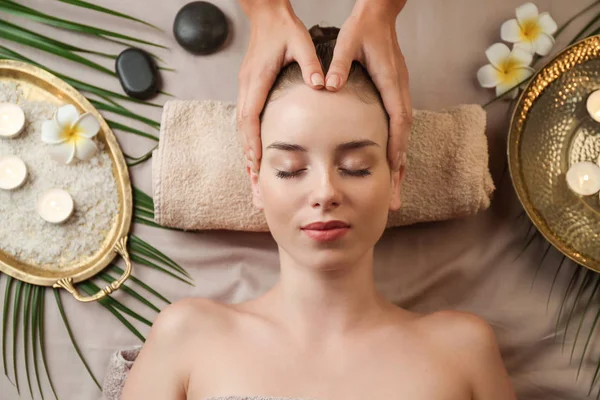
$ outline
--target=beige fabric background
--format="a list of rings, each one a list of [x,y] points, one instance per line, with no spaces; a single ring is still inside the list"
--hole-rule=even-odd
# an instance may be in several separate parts
[[[589,382],[590,368],[575,382],[577,361],[569,365],[569,345],[561,356],[560,341],[555,344],[552,338],[557,310],[572,269],[564,267],[558,279],[547,311],[546,303],[559,258],[555,251],[549,253],[531,290],[533,276],[544,249],[541,242],[534,242],[531,249],[517,261],[513,262],[523,243],[526,226],[519,227],[515,221],[520,210],[507,175],[501,180],[505,164],[505,143],[507,124],[507,105],[499,103],[489,108],[489,136],[491,156],[491,169],[498,189],[491,210],[473,218],[387,230],[376,249],[376,277],[378,285],[388,297],[413,310],[430,311],[442,308],[457,308],[477,313],[493,324],[501,345],[505,361],[521,399],[572,399],[585,397]],[[436,110],[462,103],[485,103],[494,92],[478,87],[476,70],[487,62],[483,51],[499,40],[501,22],[514,17],[514,9],[525,0],[410,0],[397,21],[399,40],[407,61],[411,78],[410,86],[415,108]],[[278,272],[276,246],[269,234],[222,232],[179,233],[135,225],[133,231],[171,257],[194,276],[196,287],[184,285],[142,266],[135,266],[135,275],[153,286],[173,301],[188,296],[201,296],[229,302],[239,302],[264,292],[276,281]],[[217,54],[206,56],[192,56],[178,46],[172,36],[172,23],[176,13],[187,0],[100,0],[96,3],[142,18],[163,28],[163,34],[137,24],[83,10],[50,0],[20,0],[25,3],[70,19],[132,34],[170,46],[172,51],[155,50],[178,72],[163,72],[164,89],[182,99],[210,99],[236,101],[237,75],[248,41],[249,23],[235,0],[212,0],[231,18],[233,30],[229,45]],[[98,379],[102,379],[111,352],[140,342],[124,326],[98,304],[81,305],[62,292],[67,313],[82,351]],[[47,296],[46,331],[48,363],[59,399],[98,399],[102,397],[72,348],[52,296]],[[340,26],[351,11],[354,0],[293,0],[294,10],[308,27],[317,22]],[[60,71],[113,90],[121,91],[118,81],[80,66],[46,54],[24,49],[25,54]],[[11,20],[77,45],[118,52],[121,47],[59,31],[8,15]],[[559,25],[591,0],[537,0],[540,11],[549,11]],[[154,143],[134,135],[116,132],[125,153],[140,155],[151,149]],[[133,184],[151,194],[151,165],[149,161],[131,169]],[[20,398],[4,376],[0,376],[0,399]],[[18,356],[22,398],[29,397],[20,342]],[[555,49],[559,49],[585,22],[581,19],[565,32]],[[160,119],[160,110],[126,105],[132,109],[156,120]],[[126,303],[152,320],[156,315],[127,299]],[[47,381],[42,377],[46,396],[51,396]],[[1,43],[16,49],[23,49],[0,38]],[[113,66],[105,59],[92,57],[107,66]],[[136,324],[146,336],[149,328]],[[138,128],[148,130],[143,124],[132,124]],[[124,297],[118,292],[115,297],[121,301]]]

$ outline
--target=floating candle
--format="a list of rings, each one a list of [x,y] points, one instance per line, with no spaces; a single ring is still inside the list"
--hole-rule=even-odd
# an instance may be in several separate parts
[[[55,188],[48,190],[42,194],[38,200],[37,206],[37,210],[41,217],[48,222],[52,223],[59,224],[67,220],[71,215],[74,208],[74,204],[72,198],[69,193],[61,189]]]
[[[0,189],[9,190],[13,190],[19,188],[25,183],[27,176],[27,168],[24,162],[19,157],[11,155],[12,156],[6,156],[0,159]]]
[[[592,195],[600,191],[600,167],[592,162],[578,162],[580,163],[573,164],[566,173],[566,178],[569,188],[578,195],[585,196]]]
[[[16,137],[22,132],[25,125],[25,116],[23,110],[18,105],[10,103],[0,103],[0,138],[8,139]]]

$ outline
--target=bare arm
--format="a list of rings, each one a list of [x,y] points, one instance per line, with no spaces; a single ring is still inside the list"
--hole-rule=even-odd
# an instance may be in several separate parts
[[[186,337],[189,330],[188,306],[184,300],[168,306],[159,314],[154,323],[149,335],[128,375],[121,399],[126,400],[149,399],[153,398],[168,400],[185,400],[186,396],[189,367],[184,360],[188,358],[183,356],[186,344]]]
[[[250,20],[250,38],[247,50],[238,75],[237,123],[248,165],[258,174],[262,152],[259,116],[264,107],[267,95],[282,67],[294,61],[300,65],[305,83],[314,88],[322,88],[324,84],[323,72],[308,30],[294,13],[289,0],[239,0],[242,8]]]
[[[516,396],[509,377],[504,365],[494,332],[487,322],[477,316],[467,313],[451,311],[437,312],[438,321],[435,325],[444,329],[436,329],[439,343],[443,346],[444,351],[450,356],[452,363],[463,373],[470,385],[473,400],[517,400]]]
[[[366,67],[380,93],[387,112],[390,117],[389,130],[390,138],[388,146],[388,157],[393,171],[401,170],[405,163],[412,120],[412,105],[409,90],[409,79],[407,67],[397,39],[396,26],[396,19],[407,0],[357,0],[350,16],[342,26],[336,43],[332,62],[326,77],[326,89],[333,91],[340,90],[346,82],[353,59],[357,60]]]
[[[465,360],[469,365],[464,366],[471,369],[471,376],[472,376],[474,400],[517,400],[516,395],[513,389],[507,372],[504,366],[500,351],[494,333],[489,325],[483,322],[477,322],[474,328],[476,331],[472,348]]]

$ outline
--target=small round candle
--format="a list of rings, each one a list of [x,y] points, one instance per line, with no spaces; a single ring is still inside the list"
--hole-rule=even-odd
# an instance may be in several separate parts
[[[566,173],[567,184],[572,191],[581,196],[587,196],[592,195],[600,191],[600,167],[592,162],[578,162],[580,163],[573,164]]]
[[[19,188],[25,183],[27,176],[27,168],[24,162],[18,157],[13,155],[0,158],[0,189],[9,190],[13,190]]]
[[[25,116],[23,110],[18,105],[10,103],[0,103],[0,138],[8,139],[16,137],[22,132],[25,125]]]
[[[37,207],[37,211],[42,218],[48,222],[52,223],[59,224],[67,220],[71,215],[74,208],[74,204],[72,198],[69,193],[61,189],[55,188],[48,190],[42,194],[38,200]]]

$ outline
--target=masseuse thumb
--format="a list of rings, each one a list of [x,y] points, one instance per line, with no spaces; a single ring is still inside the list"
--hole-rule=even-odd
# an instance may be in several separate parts
[[[296,60],[301,68],[303,79],[306,84],[314,88],[320,88],[325,85],[323,73],[319,59],[317,58],[316,51],[311,41],[308,45],[304,46],[296,56]]]

